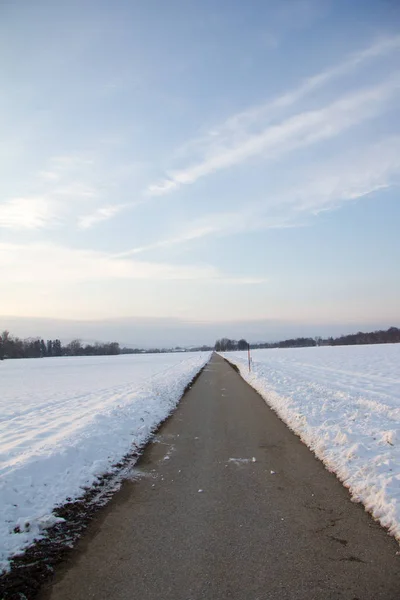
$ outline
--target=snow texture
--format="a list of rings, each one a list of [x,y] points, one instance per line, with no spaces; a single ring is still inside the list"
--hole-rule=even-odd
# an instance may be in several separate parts
[[[362,502],[368,511],[400,541],[400,343],[385,345],[322,347],[292,349],[269,349],[252,351],[252,370],[249,374],[247,352],[231,352],[220,354],[238,367],[243,378],[258,391],[279,416],[311,449],[330,471],[334,472],[349,490],[354,500]]]
[[[256,458],[255,457],[249,458],[235,458],[231,457],[233,458],[229,458],[228,462],[237,465],[251,463],[252,461],[252,463],[256,462]]]
[[[128,355],[109,357],[74,357],[10,360],[0,362],[1,395],[0,400],[0,571],[7,568],[10,556],[18,554],[57,522],[52,509],[68,500],[77,498],[135,446],[142,445],[161,421],[174,409],[188,384],[210,358],[209,352],[192,354]]]

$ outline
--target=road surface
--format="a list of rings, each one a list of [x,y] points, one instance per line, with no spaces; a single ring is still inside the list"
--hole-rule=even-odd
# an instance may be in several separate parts
[[[145,452],[138,465],[138,480],[126,482],[108,506],[100,511],[69,561],[58,570],[53,585],[42,591],[41,600],[201,600],[340,600],[395,600],[400,598],[400,558],[396,542],[356,504],[351,502],[347,491],[325,468],[225,361],[214,354],[212,360]]]

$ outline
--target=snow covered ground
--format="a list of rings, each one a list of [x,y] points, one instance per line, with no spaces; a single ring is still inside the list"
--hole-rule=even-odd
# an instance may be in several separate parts
[[[175,407],[186,386],[209,359],[210,353],[130,355],[102,357],[71,357],[0,361],[0,571],[7,567],[9,556],[19,552],[42,534],[48,526],[54,523],[53,508],[71,498],[76,498],[102,474],[129,452],[133,444],[140,445],[147,440],[152,431]],[[16,526],[21,532],[14,533]]]
[[[239,367],[242,377],[264,397],[267,402],[289,426],[306,443],[331,471],[335,472],[357,501],[361,501],[372,514],[400,541],[400,344],[384,345],[327,347],[292,349],[272,349],[252,351],[252,373],[248,371],[247,352],[221,353],[226,358]]]

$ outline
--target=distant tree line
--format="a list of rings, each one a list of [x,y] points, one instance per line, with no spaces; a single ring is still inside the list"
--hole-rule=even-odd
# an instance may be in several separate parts
[[[212,346],[205,346],[193,347],[188,350],[180,347],[159,349],[159,348],[144,349],[138,348],[120,347],[119,343],[115,342],[87,344],[82,344],[81,340],[75,339],[68,343],[63,345],[59,339],[49,340],[45,340],[38,337],[32,337],[24,339],[14,336],[9,331],[5,330],[0,334],[0,359],[56,357],[65,356],[84,356],[157,353],[199,351],[212,351]]]
[[[236,350],[247,350],[249,345],[245,339],[241,339],[238,341],[227,338],[222,338],[217,340],[215,344],[214,348],[217,352],[221,352]]]
[[[37,358],[46,357],[136,354],[183,352],[211,351],[213,347],[205,345],[186,349],[181,347],[167,348],[152,348],[148,349],[124,347],[120,348],[119,343],[115,342],[87,344],[82,344],[81,340],[75,339],[66,344],[62,344],[60,339],[46,340],[39,337],[33,337],[22,339],[12,335],[5,329],[0,335],[0,360],[8,358]],[[355,334],[343,335],[335,338],[331,337],[326,338],[318,337],[300,337],[272,343],[251,343],[249,347],[253,349],[270,348],[280,348],[368,344],[400,343],[400,328],[392,327],[387,330],[380,330],[372,332],[359,332]],[[215,341],[214,349],[221,352],[237,350],[246,350],[249,346],[248,342],[243,338],[237,341],[227,338],[222,338]]]
[[[201,352],[212,351],[214,347],[206,345],[201,346],[186,348],[179,347],[167,348],[154,348],[146,349],[136,348],[122,347],[120,354],[150,354],[157,353],[186,352]]]
[[[317,341],[319,341],[320,345],[345,345],[368,344],[400,343],[400,329],[396,327],[391,327],[386,330],[379,330],[372,332],[359,332],[355,334],[343,335],[339,337],[335,338],[330,337],[325,339],[317,338]]]
[[[0,359],[11,358],[33,358],[48,357],[71,356],[106,355],[113,355],[120,354],[120,348],[118,342],[88,344],[84,345],[77,339],[73,340],[64,346],[59,339],[49,340],[45,340],[38,337],[22,339],[12,335],[6,330],[0,334]]]
[[[355,334],[343,335],[335,338],[331,337],[326,338],[318,337],[313,338],[309,337],[303,337],[270,343],[262,343],[250,344],[250,348],[254,349],[273,348],[290,348],[320,346],[353,345],[373,344],[396,343],[400,343],[400,329],[395,327],[391,327],[388,329],[365,333],[359,332]],[[214,348],[217,351],[247,350],[248,346],[247,341],[243,339],[238,341],[227,338],[223,338],[216,341]]]

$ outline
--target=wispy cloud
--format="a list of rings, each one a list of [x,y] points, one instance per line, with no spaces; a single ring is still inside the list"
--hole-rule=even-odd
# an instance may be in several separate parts
[[[293,224],[289,222],[288,216],[283,214],[265,214],[265,209],[262,204],[253,202],[245,207],[238,211],[212,213],[185,224],[182,231],[163,239],[144,245],[135,247],[125,251],[118,253],[112,256],[119,257],[127,257],[163,248],[169,248],[189,243],[193,241],[209,237],[232,235],[240,233],[258,230],[279,229],[293,227]]]
[[[115,205],[105,206],[99,208],[92,213],[87,215],[80,216],[78,219],[78,229],[88,229],[101,222],[106,221],[113,217],[124,209],[126,205],[124,204]]]
[[[261,104],[256,105],[230,116],[222,123],[214,127],[204,135],[188,141],[175,152],[177,159],[198,154],[206,154],[209,146],[213,146],[217,143],[223,146],[231,145],[233,140],[240,142],[242,136],[247,134],[250,127],[255,126],[265,126],[271,123],[282,111],[288,109],[319,89],[352,72],[371,60],[385,56],[400,49],[400,35],[382,37],[366,48],[354,53],[340,63],[312,76],[306,78],[295,88]]]
[[[48,198],[32,196],[33,197],[20,197],[7,200],[0,204],[0,227],[4,228],[17,230],[38,229],[45,227],[55,219],[55,212],[53,204]]]
[[[275,159],[295,149],[335,137],[357,124],[378,114],[389,99],[400,89],[400,73],[396,74],[380,84],[363,89],[354,93],[348,94],[321,109],[307,111],[290,117],[279,124],[268,127],[260,133],[247,135],[238,142],[235,138],[231,145],[214,150],[200,162],[180,171],[170,174],[168,179],[149,187],[148,193],[152,195],[165,194],[185,184],[192,184],[199,179],[219,170],[237,165],[255,156],[262,155],[264,159]]]
[[[61,224],[73,215],[82,210],[82,204],[89,210],[101,199],[101,194],[91,171],[91,167],[94,163],[93,159],[76,156],[63,156],[48,159],[46,168],[38,172],[31,182],[31,191],[22,197],[13,197],[0,200],[0,228],[7,228],[17,230],[46,228]]]
[[[114,257],[119,258],[131,256],[156,249],[165,248],[183,244],[183,243],[199,239],[217,232],[218,230],[218,225],[214,220],[213,224],[205,225],[193,226],[179,234],[147,245],[135,247],[131,249],[114,255]]]
[[[260,105],[252,107],[233,116],[226,120],[220,127],[213,131],[213,135],[219,135],[225,132],[243,127],[247,127],[255,121],[265,117],[271,118],[275,110],[289,107],[294,105],[311,93],[333,81],[350,73],[360,66],[364,63],[383,56],[399,49],[400,49],[400,35],[385,37],[378,40],[370,46],[349,56],[346,60],[313,76],[307,78],[296,88]],[[205,141],[205,138],[200,138],[198,142]]]
[[[54,171],[46,170],[42,170],[44,171],[41,171],[37,174],[38,178],[44,181],[49,182],[53,182],[59,180],[60,176],[58,172]]]
[[[24,244],[0,243],[0,267],[3,283],[51,283],[78,283],[82,281],[131,280],[145,280],[162,281],[177,280],[245,284],[258,284],[266,280],[259,278],[232,278],[227,276],[212,265],[199,265],[193,264],[185,265],[139,261],[123,258],[117,258],[100,251],[77,249],[46,243]]]
[[[40,196],[39,191],[22,197],[18,197],[7,199],[0,203],[0,228],[19,230],[48,228],[60,224],[81,208],[82,202],[96,200],[97,196],[95,191],[80,185],[71,184],[71,185],[61,188],[51,186],[46,188]]]
[[[52,193],[55,195],[62,196],[74,199],[86,199],[97,198],[99,195],[99,193],[95,186],[79,181],[69,181],[63,185],[53,188]]]
[[[329,118],[331,111],[355,97],[359,100],[361,110],[365,107],[361,93],[349,94],[348,98],[344,97],[319,110],[301,112],[287,117],[279,125],[275,124],[278,115],[294,106],[316,90],[353,71],[365,63],[394,52],[400,49],[400,35],[380,39],[368,47],[353,54],[340,63],[304,80],[298,87],[262,104],[233,115],[205,135],[188,142],[177,152],[177,158],[191,158],[191,164],[183,169],[171,170],[165,179],[150,185],[147,190],[148,195],[163,195],[171,192],[183,185],[193,183],[198,179],[221,169],[229,167],[244,161],[251,157],[264,152],[264,146],[280,141],[273,136],[279,131],[283,133],[287,125],[307,124],[304,118],[308,116],[308,126],[313,126],[310,118],[314,117]],[[388,86],[395,82],[395,77],[392,82],[388,81],[365,90],[371,105],[374,101],[374,91],[381,94],[389,91]],[[353,111],[354,121],[348,123],[346,128],[361,121],[357,117],[357,106]],[[330,138],[340,133],[344,129],[331,130]],[[314,128],[325,124],[316,122]],[[378,105],[382,98],[375,98]]]
[[[223,236],[252,231],[303,226],[312,217],[323,211],[334,210],[346,202],[356,200],[380,190],[400,184],[400,136],[391,136],[361,150],[349,152],[325,163],[317,162],[297,179],[296,184],[289,187],[283,181],[279,187],[260,201],[254,201],[237,211],[210,214],[199,219],[185,224],[182,232],[158,241],[122,252],[116,256],[129,256],[160,248],[165,248],[188,243],[194,240],[212,236]]]
[[[333,163],[317,164],[315,169],[309,171],[300,185],[283,193],[279,200],[283,208],[293,212],[293,216],[306,213],[317,214],[322,211],[336,209],[345,202],[355,200],[371,194],[379,190],[399,185],[400,181],[400,136],[391,136],[357,152],[353,151],[337,158]]]
[[[320,108],[290,114],[292,107],[297,108],[300,102],[317,90],[355,70],[363,64],[396,51],[400,49],[400,35],[380,38],[368,47],[351,55],[340,63],[302,81],[299,86],[271,100],[231,116],[204,136],[190,141],[177,152],[176,156],[188,164],[182,168],[169,171],[165,178],[151,184],[143,191],[142,199],[138,193],[135,202],[111,203],[105,204],[103,199],[103,206],[94,206],[93,210],[77,216],[76,222],[79,229],[85,230],[113,218],[123,210],[145,201],[146,196],[163,196],[218,171],[238,165],[255,157],[260,157],[264,160],[275,160],[296,149],[333,138],[362,122],[379,114],[387,102],[399,89],[399,78],[396,74],[382,83],[349,93]],[[42,172],[42,179],[58,184],[52,192],[59,195],[102,201],[102,197],[95,186],[77,179],[61,185],[63,176],[91,172],[95,162],[91,156],[56,156],[49,162],[49,169]],[[170,239],[132,250],[131,254],[139,253],[156,247],[160,248],[189,241],[178,236],[175,242],[175,235]],[[204,232],[200,229],[202,236],[212,233]],[[193,235],[198,237],[195,229]]]
[[[47,190],[41,195],[35,193],[21,197],[7,199],[0,203],[0,228],[19,230],[49,228],[67,222],[80,211],[83,202],[96,201],[97,197],[96,193],[73,186],[60,189],[52,188]],[[109,218],[121,210],[120,206],[100,208],[88,216],[79,218],[79,227],[86,228],[102,220]]]
[[[125,259],[116,259],[100,251],[76,249],[46,243],[30,244],[9,244],[1,243],[0,248],[0,265],[3,281],[16,282],[36,282],[41,281],[64,282],[122,279],[175,280],[190,280],[216,278],[221,274],[212,266],[180,265],[136,261]]]

